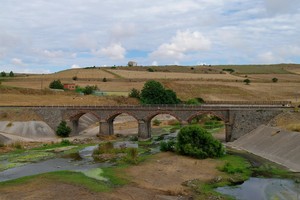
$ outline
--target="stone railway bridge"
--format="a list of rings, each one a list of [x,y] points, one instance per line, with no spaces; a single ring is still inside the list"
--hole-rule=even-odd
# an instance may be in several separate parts
[[[144,106],[140,105],[134,106],[59,106],[23,107],[14,106],[10,108],[22,108],[33,111],[55,131],[61,120],[66,120],[68,124],[72,129],[72,134],[74,135],[78,134],[79,118],[85,114],[90,113],[94,115],[98,120],[100,125],[99,132],[100,135],[114,135],[113,124],[114,119],[119,115],[123,113],[130,115],[136,119],[138,123],[138,136],[145,139],[151,137],[151,119],[157,115],[162,114],[168,114],[178,119],[179,122],[183,125],[189,124],[194,117],[204,114],[211,114],[220,118],[224,121],[225,125],[226,139],[227,142],[232,141],[251,131],[259,126],[259,125],[266,124],[273,118],[286,110],[292,109],[289,106],[280,104],[280,105],[273,104],[265,105],[244,105],[222,104],[203,104],[198,106],[186,105],[158,105]],[[0,107],[0,109],[9,107]]]

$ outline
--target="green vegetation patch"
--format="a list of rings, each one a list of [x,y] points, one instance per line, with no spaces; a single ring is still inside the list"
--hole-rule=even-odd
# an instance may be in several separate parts
[[[37,175],[24,177],[17,179],[12,180],[3,182],[0,182],[0,187],[6,187],[25,184],[29,182],[38,179],[44,180],[42,179],[49,180],[55,182],[61,182],[75,185],[79,186],[84,187],[94,192],[106,192],[111,190],[112,188],[126,184],[128,182],[126,179],[117,177],[122,173],[118,171],[122,168],[104,168],[102,173],[103,177],[107,178],[108,181],[98,180],[93,177],[93,178],[86,176],[83,172],[63,171],[59,171],[53,172]],[[93,176],[99,172],[98,169],[87,174]]]

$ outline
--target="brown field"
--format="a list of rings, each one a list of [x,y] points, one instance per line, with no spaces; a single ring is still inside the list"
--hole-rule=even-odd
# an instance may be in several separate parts
[[[208,81],[222,80],[227,81],[225,80],[233,81],[238,80],[242,80],[243,78],[232,75],[227,73],[217,74],[208,74],[188,73],[168,72],[155,72],[141,71],[121,70],[106,70],[112,72],[124,78],[129,79],[186,79],[191,80],[189,79],[198,80],[210,80]]]
[[[286,100],[298,102],[300,98],[300,74],[295,74],[300,69],[299,65],[281,65],[269,66],[261,67],[260,73],[249,74],[245,75],[238,74],[234,75],[228,73],[220,74],[220,71],[210,71],[211,73],[203,72],[213,68],[221,68],[221,66],[203,67],[194,67],[192,71],[199,70],[195,73],[191,73],[190,67],[170,66],[172,67],[153,67],[157,72],[148,72],[146,67],[125,67],[114,69],[105,68],[79,69],[72,69],[48,75],[30,75],[23,77],[9,78],[3,79],[0,88],[0,105],[106,105],[129,104],[134,104],[138,103],[136,100],[128,99],[124,97],[111,97],[81,96],[73,92],[45,92],[50,82],[55,79],[61,79],[63,83],[68,83],[73,82],[82,87],[89,85],[97,85],[100,90],[105,92],[109,95],[125,95],[133,88],[142,89],[145,82],[150,79],[158,80],[163,83],[165,87],[169,88],[175,91],[180,99],[185,100],[192,98],[200,97],[206,100],[238,101],[245,100]],[[259,66],[252,67],[250,66],[239,66],[234,66],[241,71],[258,71]],[[279,73],[261,73],[274,66],[273,72],[277,70]],[[243,80],[247,78],[251,80],[250,85],[244,85]],[[272,80],[274,77],[278,78],[278,82],[273,84]],[[77,81],[71,80],[74,75],[78,77]],[[109,80],[106,82],[101,81],[104,76]],[[280,73],[285,69],[291,71],[287,73]],[[223,66],[224,69],[230,66]],[[10,86],[16,87],[18,88],[10,88]]]

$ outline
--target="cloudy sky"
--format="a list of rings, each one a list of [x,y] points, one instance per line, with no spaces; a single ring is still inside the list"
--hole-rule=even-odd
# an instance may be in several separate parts
[[[176,64],[183,65],[212,64],[259,64],[282,63],[300,63],[300,0],[153,0],[149,1],[133,0],[62,0],[58,1],[40,0],[1,0],[0,13],[0,71],[47,73],[75,67],[125,65],[131,60],[137,61],[139,65],[155,65]]]

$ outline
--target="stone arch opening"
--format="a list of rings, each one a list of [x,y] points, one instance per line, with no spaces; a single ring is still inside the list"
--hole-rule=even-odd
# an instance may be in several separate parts
[[[92,112],[87,111],[83,111],[73,115],[69,118],[71,123],[72,133],[77,135],[78,134],[87,134],[96,135],[98,132],[99,134],[99,125],[100,117],[96,114]]]
[[[197,124],[201,126],[201,127],[205,129],[213,135],[214,137],[222,142],[223,142],[227,141],[226,130],[226,121],[225,121],[223,116],[216,114],[212,112],[201,112],[193,115],[188,119],[188,123],[191,124]]]
[[[152,135],[156,135],[173,133],[177,132],[180,129],[182,120],[174,114],[173,113],[163,112],[158,112],[154,114],[153,114],[149,117],[147,121],[148,121],[149,133]]]
[[[107,121],[109,124],[109,131],[112,136],[114,134],[126,136],[129,135],[137,135],[138,133],[138,122],[137,118],[133,115],[129,113],[125,112],[121,112],[119,113],[113,114],[113,115],[109,117]]]

